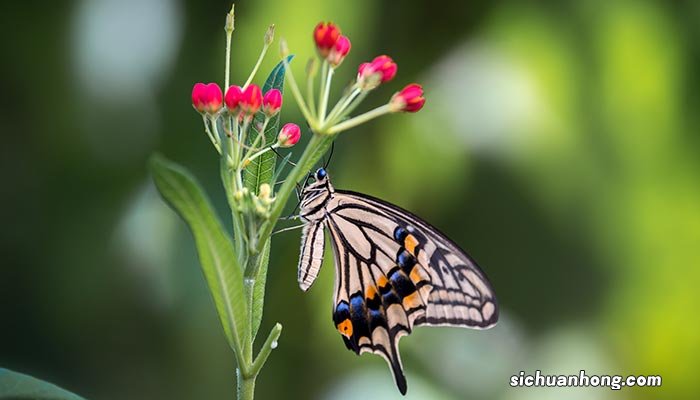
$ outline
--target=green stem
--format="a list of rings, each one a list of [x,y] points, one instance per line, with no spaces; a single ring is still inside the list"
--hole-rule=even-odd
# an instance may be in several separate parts
[[[206,115],[202,115],[203,121],[205,126],[205,130],[210,140],[219,154],[221,154],[222,150],[219,144],[217,139],[215,138],[210,129],[209,126]],[[211,123],[214,125],[215,123],[216,122]]]
[[[335,107],[332,109],[324,123],[324,127],[333,124],[339,115],[341,115],[354,99],[361,93],[361,89],[357,87],[353,87],[350,93],[339,100]]]
[[[244,89],[251,83],[259,68],[262,62],[269,47],[269,44],[264,44],[263,48],[255,65],[244,85],[243,88]]]
[[[320,108],[318,117],[322,126],[325,123],[326,119],[327,108],[328,104],[333,73],[334,73],[334,68],[329,67],[326,61],[323,66],[326,66],[327,74],[325,74],[326,81],[323,87],[323,92],[320,101]]]
[[[298,87],[288,61],[288,57],[283,57],[282,60],[284,64],[285,68],[285,72],[286,80],[289,84],[290,89],[292,90],[292,94],[304,117],[312,126],[315,120],[310,113],[308,108]]]
[[[237,377],[238,391],[237,400],[254,400],[254,393],[256,376],[250,377],[244,377],[240,369],[237,369]]]
[[[370,120],[391,112],[390,105],[386,104],[372,110],[336,125],[328,129],[328,133],[335,134],[356,126],[366,122]]]
[[[253,375],[257,375],[266,361],[272,351],[277,345],[277,340],[278,340],[282,330],[282,325],[277,322],[271,331],[252,365],[250,370]]]

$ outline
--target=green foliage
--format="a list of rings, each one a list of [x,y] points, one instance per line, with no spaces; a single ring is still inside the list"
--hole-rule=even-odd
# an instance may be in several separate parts
[[[276,154],[272,152],[268,152],[251,161],[251,164],[247,166],[245,170],[244,181],[245,186],[254,193],[258,193],[260,185],[264,183],[273,184],[272,179],[274,174],[276,161]],[[280,61],[273,69],[266,80],[262,88],[263,94],[272,89],[278,89],[283,93],[285,70],[284,62]],[[279,127],[280,113],[271,118],[265,130],[264,134],[265,140],[268,145],[275,143]],[[259,112],[256,116],[253,126],[253,130],[256,134],[248,138],[251,143],[260,134],[257,126],[262,124],[265,118],[263,113]],[[291,62],[293,56],[287,56],[287,61]]]
[[[234,253],[231,239],[225,231],[208,200],[196,180],[183,168],[159,155],[154,155],[151,159],[150,166],[156,185],[162,196],[175,211],[183,218],[190,228],[195,240],[202,268],[227,338],[234,349],[240,347],[236,345],[244,335],[247,318],[245,303],[242,270]]]
[[[67,391],[55,385],[27,375],[2,368],[0,368],[0,399],[7,400],[23,399],[42,400],[80,400],[84,398]]]

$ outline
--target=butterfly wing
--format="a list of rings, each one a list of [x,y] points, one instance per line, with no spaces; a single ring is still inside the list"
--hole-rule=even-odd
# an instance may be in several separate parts
[[[335,256],[336,282],[334,321],[348,348],[359,354],[369,351],[381,355],[389,363],[400,391],[405,394],[406,384],[397,343],[401,337],[410,333],[415,325],[446,325],[486,329],[496,323],[498,316],[496,299],[490,284],[482,271],[467,254],[433,227],[405,210],[372,197],[352,192],[336,191],[325,222],[331,237]]]
[[[305,291],[312,285],[316,278],[321,267],[323,260],[325,246],[324,237],[324,225],[320,222],[309,221],[304,225],[303,229],[298,270],[298,282],[302,290]]]

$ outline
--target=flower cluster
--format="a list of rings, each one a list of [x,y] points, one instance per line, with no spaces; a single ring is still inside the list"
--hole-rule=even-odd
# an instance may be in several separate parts
[[[367,94],[380,86],[393,80],[397,74],[398,67],[392,58],[386,55],[379,55],[370,61],[359,64],[356,77],[344,94],[330,110],[328,106],[333,73],[343,62],[348,55],[352,46],[349,38],[343,34],[338,26],[331,22],[320,22],[312,32],[318,58],[310,61],[307,71],[307,91],[305,99],[291,75],[289,81],[292,93],[309,125],[316,134],[335,134],[353,127],[384,114],[396,112],[418,112],[425,103],[422,86],[414,83],[408,85],[391,97],[388,103],[375,109],[354,117],[349,116],[364,99]],[[318,72],[318,59],[321,61],[320,89],[316,92],[314,81]],[[286,43],[282,40],[281,51],[283,58],[288,54]]]

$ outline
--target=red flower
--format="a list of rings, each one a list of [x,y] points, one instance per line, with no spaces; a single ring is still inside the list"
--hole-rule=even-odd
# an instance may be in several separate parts
[[[331,66],[336,67],[340,65],[346,56],[349,52],[351,48],[351,43],[348,37],[342,35],[338,37],[338,38],[333,47],[328,55],[327,59]]]
[[[417,112],[422,108],[425,102],[425,98],[423,96],[423,90],[421,85],[413,83],[408,85],[403,89],[395,94],[390,101],[390,106],[393,112],[403,111],[406,112]]]
[[[265,93],[263,100],[263,111],[267,116],[271,117],[277,114],[282,106],[283,99],[280,90],[276,89],[272,89]]]
[[[318,51],[322,58],[326,58],[336,43],[341,34],[340,29],[336,25],[331,22],[326,23],[320,22],[314,30],[313,36]]]
[[[299,141],[301,135],[301,131],[298,125],[291,123],[286,123],[282,128],[279,133],[278,138],[278,142],[281,147],[291,147]]]
[[[248,116],[253,116],[261,108],[262,102],[262,93],[260,87],[254,84],[250,84],[250,85],[246,87],[244,91],[242,92],[239,104],[241,110],[244,114]]]
[[[234,85],[230,86],[226,92],[224,101],[229,112],[234,113],[238,111],[239,104],[242,96],[242,89],[238,86]]]
[[[208,113],[213,114],[217,112],[221,109],[223,101],[222,102],[223,96],[220,87],[215,83],[203,84],[205,83],[196,83],[193,88],[192,93],[192,104],[197,111],[201,113]]]
[[[381,83],[387,82],[393,79],[397,72],[397,65],[389,56],[381,55],[370,62],[361,64],[358,69],[358,74],[357,81],[366,89],[372,89],[376,87]]]

